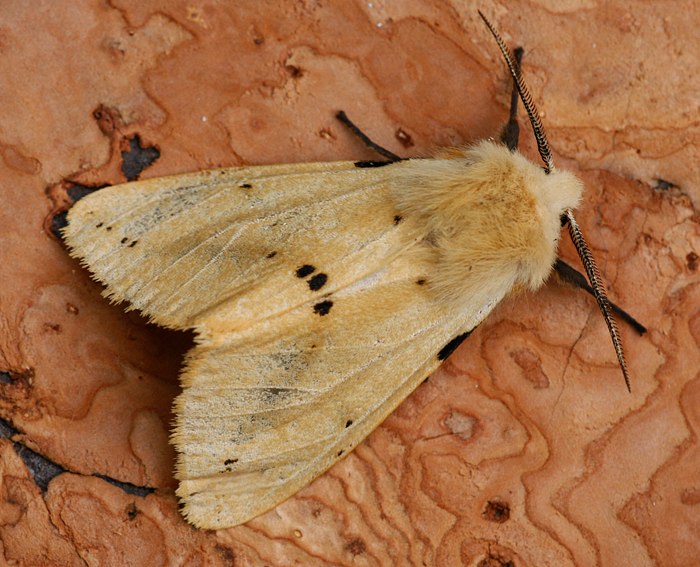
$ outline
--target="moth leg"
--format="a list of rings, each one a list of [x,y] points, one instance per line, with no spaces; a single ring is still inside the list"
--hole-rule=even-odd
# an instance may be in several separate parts
[[[518,91],[514,81],[511,96],[509,119],[502,129],[500,137],[501,142],[512,151],[516,150],[518,146],[519,136],[519,125],[517,119],[517,109],[519,98]],[[515,64],[518,75],[520,74],[521,61],[524,51],[522,47],[517,47],[514,51]]]
[[[562,280],[589,293],[591,296],[595,297],[594,291],[587,281],[584,275],[574,268],[560,259],[557,259],[554,265],[554,269]],[[631,315],[613,302],[609,302],[613,312],[637,331],[641,336],[647,331],[646,327],[640,323]]]
[[[345,112],[341,110],[336,114],[336,118],[340,121],[356,136],[370,149],[387,159],[389,163],[400,161],[404,159],[383,147],[373,141],[356,126],[347,116]],[[375,163],[384,165],[384,163],[378,162],[365,162],[368,163]]]

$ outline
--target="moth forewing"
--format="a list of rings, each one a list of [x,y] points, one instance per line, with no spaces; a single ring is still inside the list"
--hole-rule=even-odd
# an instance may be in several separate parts
[[[358,202],[377,208],[385,199],[387,173],[380,169],[357,169],[352,162],[229,168],[130,183],[101,190],[76,203],[69,213],[69,223],[64,232],[69,248],[106,288],[106,295],[117,301],[126,301],[159,324],[177,328],[194,328],[197,318],[212,309],[221,314],[226,328],[294,306],[309,299],[306,279],[297,279],[291,289],[286,275],[313,259],[321,272],[334,262],[346,261],[322,289],[325,293],[343,283],[343,274],[374,268],[351,262],[353,252],[369,244],[377,248],[398,246],[395,236],[384,229],[393,223],[393,213],[387,210],[388,219],[378,215],[358,219]],[[346,224],[356,225],[356,230],[342,239],[337,227]],[[387,251],[373,249],[380,263]],[[228,319],[226,306],[235,305]]]

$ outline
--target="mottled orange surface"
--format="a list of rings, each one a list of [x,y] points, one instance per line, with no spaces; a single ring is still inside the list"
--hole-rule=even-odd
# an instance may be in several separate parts
[[[332,118],[342,107],[374,138],[400,155],[428,155],[434,147],[497,135],[507,111],[509,82],[495,46],[470,2],[426,0],[356,2],[352,0],[236,2],[123,1],[27,2],[0,2],[0,372],[0,417],[15,429],[11,440],[0,439],[0,563],[12,565],[506,565],[525,566],[692,565],[700,555],[700,379],[700,315],[698,207],[700,203],[699,44],[700,9],[696,3],[490,2],[478,3],[511,44],[525,47],[524,73],[542,113],[557,164],[581,175],[588,189],[577,216],[600,263],[612,296],[651,329],[643,338],[621,325],[634,384],[631,396],[625,389],[603,321],[592,298],[559,284],[509,300],[356,451],[292,499],[244,526],[219,532],[196,531],[181,520],[173,494],[173,452],[168,443],[171,403],[178,390],[177,371],[192,337],[161,330],[101,299],[99,288],[49,231],[53,215],[68,206],[64,180],[96,185],[121,182],[121,153],[133,135],[162,153],[142,178],[218,166],[375,157]],[[44,486],[36,482],[16,452],[25,446],[67,470]],[[147,496],[129,493],[93,475],[156,489]],[[528,129],[523,128],[522,147],[534,160],[537,156]],[[568,242],[561,255],[576,258]]]

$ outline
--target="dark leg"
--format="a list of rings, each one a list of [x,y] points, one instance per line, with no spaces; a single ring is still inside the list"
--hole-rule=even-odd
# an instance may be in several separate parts
[[[401,157],[386,149],[374,142],[357,127],[347,116],[344,111],[340,110],[335,116],[339,120],[370,149],[389,160],[389,162],[394,162],[404,160]]]
[[[579,272],[574,268],[558,258],[555,263],[554,268],[562,280],[589,293],[591,296],[595,297],[593,290],[587,281],[584,275]],[[641,336],[648,330],[632,316],[617,305],[611,302],[610,304],[613,312],[635,329]]]
[[[508,121],[502,130],[500,138],[503,143],[512,151],[518,148],[519,132],[519,126],[517,120],[517,108],[519,97],[517,89],[514,83],[511,95],[510,111]],[[518,74],[520,74],[520,66],[524,50],[521,46],[514,50],[515,63]]]

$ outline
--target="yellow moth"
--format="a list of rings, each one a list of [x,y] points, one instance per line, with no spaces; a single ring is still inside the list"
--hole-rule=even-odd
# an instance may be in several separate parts
[[[581,199],[582,185],[571,173],[555,169],[538,115],[510,52],[485,18],[505,58],[532,123],[545,168],[530,162],[510,144],[483,141],[471,147],[445,149],[430,159],[400,159],[383,150],[389,161],[316,163],[219,169],[124,184],[90,194],[71,209],[64,235],[71,252],[105,285],[107,297],[128,303],[164,327],[196,330],[198,344],[188,353],[182,376],[183,391],[175,402],[176,424],[171,438],[177,450],[178,493],[186,520],[201,528],[223,528],[243,523],[284,501],[352,450],[480,323],[503,297],[515,290],[539,288],[553,269],[562,223],[568,226],[609,327],[626,380],[627,374],[621,345],[595,265],[572,213]]]

